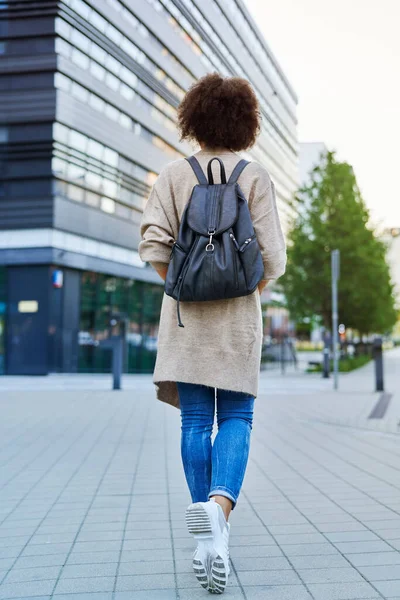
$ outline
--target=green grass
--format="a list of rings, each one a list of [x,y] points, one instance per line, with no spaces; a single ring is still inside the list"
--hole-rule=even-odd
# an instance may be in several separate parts
[[[359,368],[371,361],[371,357],[367,355],[360,355],[352,358],[344,358],[339,360],[339,372],[349,372]],[[311,373],[316,372],[322,372],[322,363],[319,364],[311,367],[309,367],[306,371]],[[331,359],[330,364],[330,368],[332,372],[333,369],[333,362]]]

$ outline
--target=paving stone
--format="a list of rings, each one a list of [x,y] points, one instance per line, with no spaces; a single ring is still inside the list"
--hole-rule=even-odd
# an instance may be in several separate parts
[[[246,587],[246,596],[247,600],[312,600],[312,597],[304,586],[293,585],[289,586],[280,585],[282,586],[262,586]]]
[[[32,545],[28,544],[24,549],[21,554],[21,556],[36,556],[50,554],[48,555],[62,554],[67,555],[71,547],[71,543],[51,543],[47,544],[38,544]]]
[[[322,543],[326,542],[326,539],[321,533],[315,532],[314,533],[284,534],[277,534],[275,537],[277,543],[283,546],[288,545],[301,544]]]
[[[366,566],[396,565],[400,565],[400,553],[395,551],[390,552],[379,552],[356,554],[349,554],[347,557],[348,561],[357,567]]]
[[[129,575],[143,575],[150,574],[155,575],[174,572],[174,564],[172,560],[166,560],[164,561],[148,561],[122,562],[120,563],[118,572],[120,576]],[[192,569],[192,562],[189,558],[185,563],[184,571],[187,572]]]
[[[67,565],[62,569],[61,576],[62,579],[80,577],[104,577],[115,576],[117,571],[118,563],[106,562],[108,563],[98,563],[76,564]]]
[[[157,590],[157,596],[155,596],[154,590],[135,590],[134,599],[131,591],[127,591],[123,592],[117,591],[114,597],[115,600],[177,600],[177,594],[175,588],[169,589]],[[193,596],[188,597],[187,600],[196,600],[196,598],[200,598],[200,596],[191,595]],[[180,593],[179,600],[184,600],[184,593]],[[202,598],[204,599],[204,589],[201,589]],[[87,600],[91,600],[90,598]]]
[[[308,587],[315,600],[351,600],[380,598],[379,594],[376,591],[369,583],[363,582],[358,582],[354,583],[335,583],[313,584],[308,584]]]
[[[154,577],[154,575],[121,576],[117,578],[116,591],[132,591],[150,589],[148,590],[170,589],[174,587],[175,583],[174,575],[170,574],[164,574],[160,577]]]
[[[282,552],[278,546],[271,546],[239,546],[230,548],[230,553],[233,558],[238,557],[268,557],[283,556]]]
[[[44,580],[49,580],[56,579],[60,573],[61,567],[59,566],[47,566],[43,567],[21,568],[15,568],[10,571],[5,579],[5,583]]]
[[[34,596],[47,595],[51,594],[56,580],[46,580],[44,581],[36,581],[22,582],[4,583],[0,589],[0,599],[17,598],[24,598]]]
[[[370,580],[371,582],[379,591],[382,594],[386,597],[389,598],[400,595],[400,569],[397,573],[397,580],[379,581]]]
[[[282,557],[265,557],[259,558],[255,557],[249,558],[236,558],[232,561],[234,565],[236,571],[267,570],[278,570],[290,569],[292,568],[290,564],[286,558]]]
[[[284,569],[286,570],[248,571],[241,571],[238,576],[243,586],[264,585],[262,586],[288,585],[301,584],[301,581],[296,573],[293,569]]]
[[[335,543],[335,545],[341,553],[347,555],[357,553],[385,552],[385,551],[389,552],[393,550],[391,546],[384,541],[378,540],[379,541],[353,542],[339,542]]]
[[[57,594],[56,596],[52,596],[58,600],[113,600],[112,596],[112,592],[96,592],[94,593],[79,593]]]
[[[90,593],[86,594],[84,593],[82,594],[57,594],[57,596],[52,596],[58,600],[112,600],[112,592],[98,592]]]
[[[334,555],[308,556],[291,556],[290,561],[296,569],[316,569],[348,567],[349,563],[346,558],[338,553]]]
[[[57,584],[54,594],[56,595],[61,594],[90,592],[108,592],[113,590],[115,577],[77,577],[79,578],[64,579],[60,579]]]
[[[332,533],[325,533],[327,539],[334,543],[343,542],[353,542],[372,541],[376,541],[380,538],[375,534],[369,531],[365,530],[365,531],[338,532]]]
[[[341,568],[341,567],[309,569],[299,569],[298,573],[304,583],[308,584],[319,583],[332,583],[360,582],[364,581],[362,577],[358,571],[350,566]]]
[[[317,555],[334,555],[338,553],[338,550],[332,545],[328,543],[323,544],[304,544],[288,545],[282,546],[282,550],[286,555],[290,557],[294,556]]]

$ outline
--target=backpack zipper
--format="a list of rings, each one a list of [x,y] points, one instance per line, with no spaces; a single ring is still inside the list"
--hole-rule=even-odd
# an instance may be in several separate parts
[[[239,284],[238,277],[238,273],[237,262],[238,258],[236,252],[234,252],[233,259],[234,266],[235,282],[236,288],[238,288]],[[235,246],[236,250],[239,250],[239,245],[233,233],[234,232],[230,232],[230,237]]]
[[[186,253],[186,251],[180,246],[178,242],[175,241],[172,246],[171,252],[170,255],[170,260],[172,257],[172,255],[175,249],[175,247],[178,247],[182,252]]]
[[[239,251],[242,252],[246,249],[249,244],[256,238],[256,234],[254,233],[251,237],[247,238],[243,244],[239,247]]]

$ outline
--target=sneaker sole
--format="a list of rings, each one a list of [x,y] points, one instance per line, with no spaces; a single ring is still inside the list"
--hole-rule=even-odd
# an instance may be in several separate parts
[[[193,559],[193,570],[201,586],[211,593],[220,594],[224,592],[227,582],[225,566],[222,559],[219,555],[214,558],[209,554],[207,564],[198,559]],[[208,513],[200,503],[193,503],[186,511],[186,523],[190,534],[198,541],[213,540],[213,535],[211,522]]]
[[[212,593],[220,593],[220,594],[224,592],[227,584],[227,577],[226,568],[223,559],[218,555],[213,561],[211,567],[211,571],[213,587],[216,590]]]

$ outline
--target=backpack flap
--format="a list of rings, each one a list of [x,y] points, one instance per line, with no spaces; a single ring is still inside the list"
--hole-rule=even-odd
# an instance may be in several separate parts
[[[217,235],[233,226],[237,219],[238,215],[237,188],[236,184],[215,184],[213,185],[198,185],[194,186],[187,210],[187,222],[190,228],[197,233],[206,237],[211,233]]]

